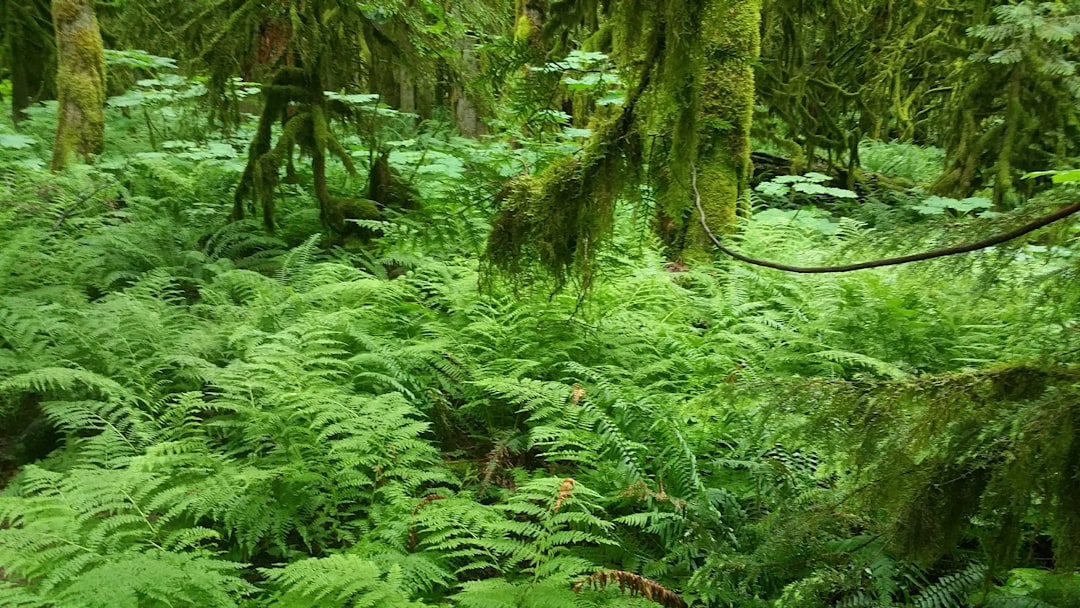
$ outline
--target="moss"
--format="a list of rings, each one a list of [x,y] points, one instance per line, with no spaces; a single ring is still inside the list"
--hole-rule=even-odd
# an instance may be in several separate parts
[[[528,42],[532,38],[534,30],[528,16],[523,13],[517,17],[514,30],[514,40],[520,43]]]
[[[52,163],[54,170],[62,169],[73,156],[79,156],[88,162],[104,148],[104,140],[106,85],[103,43],[92,3],[87,0],[56,0],[53,5],[58,54],[57,88],[58,96],[58,116]]]
[[[544,20],[546,7],[542,1],[532,0],[517,0],[515,10],[514,41],[519,44],[526,44],[542,52],[545,47],[543,39]]]
[[[967,531],[970,524],[970,517],[977,512],[981,496],[987,484],[987,470],[980,468],[963,469],[956,466],[944,465],[930,470],[901,509],[893,533],[897,550],[903,555],[908,556],[926,565],[932,565],[942,556],[953,549]]]
[[[716,233],[732,229],[738,201],[748,186],[750,170],[750,135],[754,98],[753,65],[760,51],[760,1],[712,0],[705,2],[669,1],[652,15],[626,15],[613,37],[617,44],[640,44],[623,28],[646,27],[650,19],[659,19],[656,45],[660,57],[653,68],[654,80],[642,118],[649,132],[663,135],[653,141],[649,156],[657,190],[658,210],[657,227],[671,257],[703,257],[709,248],[697,217],[691,185],[694,169],[710,226]],[[623,51],[620,56],[642,57],[642,53]]]
[[[62,22],[70,22],[79,18],[87,4],[84,0],[53,0],[52,5],[52,11],[55,21]]]
[[[377,156],[369,171],[367,199],[376,201],[385,207],[396,209],[419,209],[418,194],[400,176],[396,170],[389,165],[389,154],[384,152]]]
[[[1031,548],[1033,527],[1047,530],[1053,542],[1055,567],[1063,571],[1073,570],[1080,561],[1080,453],[1080,368],[1024,365],[883,383],[844,382],[826,390],[808,390],[806,384],[785,398],[813,412],[801,438],[824,452],[848,458],[866,484],[853,499],[894,521],[886,535],[899,556],[931,564],[963,541],[979,541],[994,575],[1015,567],[1017,558]],[[839,420],[856,431],[816,437],[822,428]]]
[[[363,198],[353,198],[331,197],[327,206],[327,213],[324,221],[332,230],[336,237],[334,241],[340,242],[347,239],[354,238],[366,243],[375,233],[370,230],[357,225],[349,220],[382,220],[383,216],[376,201]]]
[[[327,104],[319,77],[296,68],[282,68],[263,90],[264,106],[256,132],[249,147],[248,162],[234,195],[233,219],[241,219],[244,215],[244,202],[252,198],[261,205],[264,225],[270,231],[274,230],[275,189],[278,183],[282,166],[289,168],[288,173],[295,177],[295,169],[291,168],[294,152],[297,147],[311,156],[315,196],[320,208],[320,216],[324,225],[333,233],[338,233],[344,224],[337,220],[341,214],[326,184],[326,157],[328,152],[340,160],[350,174],[355,173],[355,167],[351,157],[333,133],[330,127]],[[273,125],[280,120],[284,121],[282,133],[272,148]]]
[[[503,209],[496,219],[487,246],[486,259],[494,268],[513,275],[521,275],[534,266],[551,275],[560,288],[574,273],[580,280],[582,289],[587,291],[591,284],[594,256],[610,235],[616,198],[624,191],[624,176],[632,173],[625,161],[636,156],[632,151],[618,146],[624,140],[614,135],[626,132],[626,115],[601,127],[601,132],[590,142],[581,158],[566,158],[552,164],[538,175],[523,175],[510,182],[500,195]]]
[[[760,0],[711,0],[707,5],[702,37],[697,128],[700,140],[697,155],[698,187],[708,224],[715,233],[734,230],[738,202],[748,189],[751,170],[750,140],[755,90],[753,65],[760,53]],[[696,217],[690,224],[687,246],[691,257],[712,249]]]
[[[692,168],[696,167],[710,224],[719,231],[732,228],[738,199],[747,188],[750,169],[749,133],[753,110],[754,80],[752,65],[759,52],[759,0],[668,0],[656,3],[629,3],[618,8],[590,44],[610,44],[612,57],[629,72],[627,101],[616,115],[594,118],[593,135],[580,158],[557,162],[538,175],[521,177],[508,185],[502,196],[503,208],[495,222],[486,253],[491,267],[512,274],[541,268],[561,285],[575,272],[586,289],[591,281],[592,261],[611,229],[615,201],[621,196],[636,197],[641,176],[637,171],[647,157],[658,203],[658,227],[672,254],[679,255],[688,243],[705,252],[705,242],[700,233],[690,232],[696,223],[691,185]],[[518,2],[519,36],[532,21],[519,19],[527,16],[528,3]]]

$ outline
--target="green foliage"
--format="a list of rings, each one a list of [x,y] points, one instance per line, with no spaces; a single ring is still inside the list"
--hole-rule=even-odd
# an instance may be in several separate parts
[[[783,201],[789,200],[795,195],[803,195],[812,200],[814,196],[819,195],[832,198],[843,199],[857,198],[857,194],[850,190],[826,186],[824,184],[832,179],[829,176],[814,172],[800,176],[796,175],[779,176],[771,180],[762,182],[754,189],[768,199]]]
[[[381,95],[329,68],[317,76],[272,66],[284,79],[263,89],[272,111],[216,136],[190,118],[223,83],[239,99],[257,91],[244,82],[178,76],[170,59],[134,50],[109,54],[123,89],[108,106],[109,146],[97,165],[53,175],[42,170],[54,106],[30,107],[25,120],[0,130],[0,606],[73,608],[93,606],[448,606],[490,608],[695,606],[752,608],[1070,606],[1077,604],[1079,470],[1077,232],[1069,224],[971,256],[842,276],[792,276],[730,263],[672,264],[653,228],[660,190],[640,189],[652,171],[675,173],[680,131],[653,135],[645,127],[682,124],[683,39],[668,40],[660,31],[693,32],[693,2],[615,13],[612,3],[554,2],[545,34],[554,54],[538,58],[533,39],[493,41],[484,61],[507,49],[501,118],[550,111],[486,141],[467,140],[379,103]],[[760,185],[737,234],[723,236],[751,255],[816,264],[910,252],[994,232],[1072,200],[1071,171],[1047,173],[1061,183],[1010,215],[985,211],[989,199],[930,197],[917,188],[889,194],[872,186],[927,185],[941,167],[941,150],[863,140],[858,149],[873,175],[850,190],[807,167]],[[312,37],[289,38],[297,57],[325,57],[329,23],[406,37],[426,68],[438,63],[435,42],[456,40],[457,18],[433,3],[350,5],[351,16],[296,14]],[[253,3],[117,3],[133,15],[108,17],[133,29],[149,9],[190,16],[190,44],[239,53],[254,41],[220,33],[254,23],[260,35],[283,31],[288,3],[251,22]],[[247,169],[281,221],[274,236],[250,220],[228,222],[234,186]],[[378,217],[340,217],[351,239],[328,239],[311,199],[377,202]],[[635,65],[628,33],[642,33],[641,43],[673,42],[656,64]],[[588,297],[550,290],[549,278],[587,277]],[[311,157],[336,155],[342,162],[289,169],[290,145]],[[695,118],[693,124],[723,140],[733,123]],[[486,263],[517,273],[513,289],[491,280]],[[557,85],[567,111],[536,91],[535,82]],[[892,127],[922,129],[923,119],[897,114]],[[268,144],[252,166],[242,154],[251,141]],[[570,32],[598,35],[576,50]],[[904,5],[890,23],[920,8]],[[297,3],[296,11],[337,4]]]
[[[944,162],[944,150],[895,141],[887,142],[872,140],[864,140],[859,145],[858,156],[863,169],[870,172],[911,181],[916,184],[930,184],[940,175]]]
[[[206,229],[207,218],[223,218],[228,182],[209,170],[190,176],[178,170],[207,160],[166,158],[157,166],[133,164],[123,186],[95,168],[56,177],[22,170],[4,180],[9,235],[0,252],[8,278],[0,289],[0,412],[39,415],[59,436],[60,449],[33,465],[6,451],[5,461],[22,469],[0,498],[0,598],[12,605],[293,605],[648,606],[613,587],[570,589],[599,571],[635,572],[700,605],[956,605],[982,588],[967,563],[1012,564],[999,548],[1030,548],[1049,534],[1062,564],[1073,549],[1066,487],[1024,473],[1069,462],[1065,415],[1072,390],[1048,369],[1076,350],[1075,317],[1071,254],[1030,248],[1010,263],[1010,280],[988,279],[1002,263],[995,253],[905,271],[809,280],[730,266],[674,274],[622,224],[591,298],[476,292],[477,268],[464,249],[405,217],[387,222],[378,249],[361,255],[321,251],[314,235],[290,250],[244,223]],[[803,212],[779,218],[762,213],[746,227],[741,248],[822,260],[875,246],[864,228]],[[476,179],[450,161],[509,163],[506,150],[456,149],[448,142],[417,182],[438,202],[450,182]],[[942,511],[911,511],[913,504],[949,504],[927,492],[966,471],[987,471],[985,490],[949,520]],[[1031,389],[964,367],[1040,359]],[[937,538],[932,551],[958,566],[910,563],[903,538]],[[180,208],[159,183],[169,175],[192,198]],[[949,540],[986,543],[986,552],[951,552]],[[990,533],[1011,516],[1020,517],[1013,540]],[[999,602],[1028,600],[1011,585],[990,593]],[[398,162],[424,164],[403,144]],[[918,459],[918,473],[890,474]],[[921,410],[948,417],[920,419]]]
[[[979,197],[971,197],[961,200],[935,196],[929,196],[918,205],[910,207],[922,215],[942,215],[948,213],[961,216],[979,209],[986,210],[992,206],[990,199]]]

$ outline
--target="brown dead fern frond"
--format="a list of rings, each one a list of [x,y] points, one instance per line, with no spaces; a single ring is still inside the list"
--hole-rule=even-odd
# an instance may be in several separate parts
[[[586,389],[582,387],[578,384],[574,384],[571,399],[573,405],[578,405],[581,401],[586,395]]]
[[[557,498],[553,506],[553,510],[557,513],[565,500],[571,497],[575,486],[576,482],[573,478],[566,478],[560,485]]]
[[[630,572],[618,570],[600,570],[587,578],[574,584],[571,589],[575,592],[580,592],[587,584],[594,589],[604,589],[609,585],[618,584],[621,592],[625,593],[629,591],[632,596],[638,596],[657,603],[666,608],[686,608],[687,604],[674,592],[652,580]]]

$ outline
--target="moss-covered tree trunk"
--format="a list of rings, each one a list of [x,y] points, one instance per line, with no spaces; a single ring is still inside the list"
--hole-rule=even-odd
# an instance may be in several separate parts
[[[518,0],[515,4],[515,15],[514,38],[520,43],[527,43],[535,49],[541,52],[545,52],[545,46],[542,34],[547,6],[546,0]]]
[[[102,150],[104,142],[104,108],[106,96],[105,65],[102,39],[92,0],[52,0],[52,11],[58,54],[57,91],[59,101],[56,133],[53,151],[52,168],[59,171],[76,155],[88,161]]]
[[[761,0],[708,0],[704,10],[696,78],[698,85],[698,115],[696,121],[699,140],[696,158],[696,180],[707,222],[713,231],[718,233],[733,230],[739,201],[747,189],[751,170],[750,153],[750,134],[754,102],[755,87],[753,66],[760,53]],[[695,210],[689,221],[685,255],[696,257],[712,249]]]

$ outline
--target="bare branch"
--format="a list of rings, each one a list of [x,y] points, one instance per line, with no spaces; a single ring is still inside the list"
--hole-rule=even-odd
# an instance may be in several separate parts
[[[845,265],[817,267],[800,267],[759,259],[744,255],[725,246],[708,226],[696,182],[696,168],[692,169],[692,185],[695,196],[695,202],[703,229],[714,245],[723,253],[735,259],[750,264],[795,273],[810,274],[841,273],[873,268],[904,264],[966,253],[991,247],[1017,238],[1070,216],[1080,211],[1080,203],[1071,204],[1053,213],[1041,217],[1013,230],[975,242],[914,254]]]

